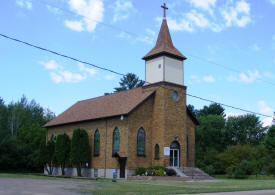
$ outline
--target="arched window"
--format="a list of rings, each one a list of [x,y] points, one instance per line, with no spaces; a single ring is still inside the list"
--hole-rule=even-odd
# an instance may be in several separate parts
[[[94,156],[99,156],[100,152],[100,133],[98,129],[97,129],[94,134]]]
[[[159,146],[157,143],[155,146],[155,159],[158,160],[159,160],[160,156]]]
[[[116,127],[113,132],[113,146],[112,150],[113,148],[112,152],[112,154],[114,157],[115,153],[119,151],[120,138],[119,129]]]
[[[143,128],[141,128],[138,130],[137,139],[137,155],[140,156],[144,156],[145,154],[145,132]]]
[[[54,141],[55,143],[56,139],[56,135],[55,137],[52,133],[51,137],[51,141]]]

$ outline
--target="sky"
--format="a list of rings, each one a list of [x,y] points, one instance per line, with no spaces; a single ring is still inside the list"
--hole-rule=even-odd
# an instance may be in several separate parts
[[[275,110],[275,23],[275,0],[166,0],[167,10],[167,20],[173,42],[176,48],[188,58],[184,63],[184,83],[187,87],[187,93],[204,98],[271,116]],[[161,24],[163,10],[159,7],[165,2],[156,0],[22,0],[0,0],[0,33],[46,48],[125,74],[129,72],[135,73],[141,80],[145,78],[145,63],[141,58],[154,47]],[[105,93],[114,91],[114,87],[118,87],[121,76],[108,72],[58,56],[0,37],[0,96],[7,103],[18,100],[24,95],[29,99],[34,99],[42,106],[49,109],[58,115],[76,102],[85,99],[101,96]],[[193,104],[197,110],[210,103],[191,97],[187,97],[187,104]],[[246,112],[227,108],[225,111],[228,116],[237,116]],[[273,117],[260,117],[265,125],[270,125]]]

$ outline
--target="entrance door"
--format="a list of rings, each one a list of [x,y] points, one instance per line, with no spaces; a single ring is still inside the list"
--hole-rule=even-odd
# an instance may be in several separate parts
[[[119,158],[120,170],[120,178],[125,178],[125,169],[127,158]]]
[[[174,141],[170,146],[170,166],[177,167],[179,167],[180,163],[180,147],[178,142],[176,141]]]

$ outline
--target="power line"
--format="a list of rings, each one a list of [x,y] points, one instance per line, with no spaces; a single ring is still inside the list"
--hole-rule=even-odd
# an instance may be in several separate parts
[[[64,8],[52,4],[44,1],[43,0],[37,1],[35,1],[43,5],[48,5],[54,8],[56,8],[72,15],[76,16],[80,16],[84,18],[89,21],[95,22],[102,25],[109,27],[132,36],[136,37],[137,38],[144,37],[146,36],[140,35],[139,35],[136,33],[125,30],[114,25],[108,24],[101,21],[89,18],[83,15],[81,15],[74,13],[74,12]],[[196,55],[190,54],[190,53],[187,55],[197,59],[222,68],[229,71],[237,73],[242,73],[242,71],[238,70],[210,60],[205,59]],[[261,81],[270,85],[275,86],[275,83],[259,78],[255,78],[256,80]]]
[[[99,69],[113,73],[121,76],[125,76],[127,74],[120,73],[116,71],[93,64],[76,58],[48,49],[32,44],[25,41],[20,40],[0,33],[0,37],[1,36],[5,38],[31,47],[57,55],[71,60],[85,64]],[[273,117],[268,115],[267,115],[251,111],[225,104],[217,102],[204,98],[190,94],[185,93],[187,94],[186,95],[191,97],[199,99],[205,101],[222,105],[226,107],[227,107],[253,114],[265,117]],[[139,80],[150,84],[152,84],[143,80]],[[171,90],[172,89],[166,88],[167,89]],[[161,86],[164,88],[166,87]]]

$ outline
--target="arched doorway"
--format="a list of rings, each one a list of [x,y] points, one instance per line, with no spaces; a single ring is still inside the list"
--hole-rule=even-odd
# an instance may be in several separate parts
[[[180,163],[180,146],[178,142],[177,141],[173,141],[170,146],[170,166],[175,167],[179,167]]]

